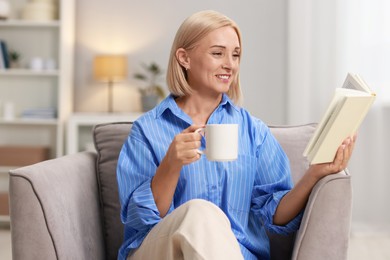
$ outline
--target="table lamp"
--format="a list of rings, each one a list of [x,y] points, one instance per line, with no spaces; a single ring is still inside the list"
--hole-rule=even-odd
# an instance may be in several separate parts
[[[93,67],[94,74],[94,78],[99,81],[108,82],[108,112],[113,112],[113,105],[112,101],[113,91],[113,86],[114,82],[118,82],[126,78],[127,74],[127,61],[125,56],[121,55],[100,55],[95,57]]]

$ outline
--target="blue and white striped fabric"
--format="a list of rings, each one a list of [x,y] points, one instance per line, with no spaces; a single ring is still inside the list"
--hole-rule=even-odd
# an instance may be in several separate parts
[[[197,198],[208,200],[222,209],[231,221],[232,229],[238,240],[245,259],[269,259],[269,244],[265,229],[278,233],[289,233],[299,229],[300,215],[284,227],[273,225],[273,215],[280,200],[292,187],[288,158],[265,124],[261,121],[251,116],[245,109],[235,106],[225,94],[221,103],[210,117],[208,123],[212,124],[223,123],[232,123],[239,124],[239,151],[238,160],[231,162],[212,162],[207,160],[205,156],[196,162],[183,167],[169,212],[188,201]],[[119,259],[125,259],[130,250],[139,247],[145,237],[151,228],[161,220],[159,213],[154,201],[151,189],[151,181],[157,169],[174,137],[192,124],[192,119],[178,107],[173,97],[169,96],[158,106],[144,115],[135,122],[128,138],[124,144],[118,160],[117,175],[121,205],[121,218],[125,226],[125,240],[119,252]],[[202,150],[205,145],[202,140]]]

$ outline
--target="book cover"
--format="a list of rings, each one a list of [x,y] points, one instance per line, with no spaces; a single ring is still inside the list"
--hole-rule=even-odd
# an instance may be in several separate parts
[[[368,112],[376,97],[361,78],[357,75],[348,74],[342,88],[337,88],[333,97],[313,136],[306,147],[303,155],[306,156],[311,164],[332,162],[333,161],[338,148],[346,138],[355,134]]]

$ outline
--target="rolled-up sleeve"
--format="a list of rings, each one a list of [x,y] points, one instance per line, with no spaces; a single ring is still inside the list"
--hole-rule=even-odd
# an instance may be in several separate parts
[[[155,203],[151,188],[151,181],[157,168],[157,164],[154,158],[150,148],[140,133],[141,129],[135,123],[132,128],[131,132],[123,146],[120,153],[117,166],[117,176],[119,195],[121,206],[121,219],[125,227],[125,232],[133,233],[132,237],[143,238],[151,228],[161,220],[157,207]],[[138,246],[143,240],[138,238],[139,241],[128,241],[133,249]]]
[[[142,230],[154,225],[160,221],[159,213],[154,201],[150,186],[151,180],[148,180],[137,188],[136,188],[131,196],[127,205],[124,205],[121,217],[124,224],[128,225],[137,230]]]
[[[281,199],[293,188],[293,182],[291,177],[289,161],[285,153],[277,141],[273,136],[268,129],[257,147],[256,155],[258,159],[258,172],[256,176],[255,183],[252,195],[252,210],[260,219],[266,229],[272,232],[280,234],[288,234],[297,230],[298,230],[302,216],[302,214],[298,215],[287,224],[283,226],[273,225],[273,217]]]

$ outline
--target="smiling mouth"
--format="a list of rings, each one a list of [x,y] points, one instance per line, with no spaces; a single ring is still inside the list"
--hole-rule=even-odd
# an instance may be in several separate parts
[[[230,76],[231,75],[222,74],[216,75],[217,78],[224,80],[229,80]]]

